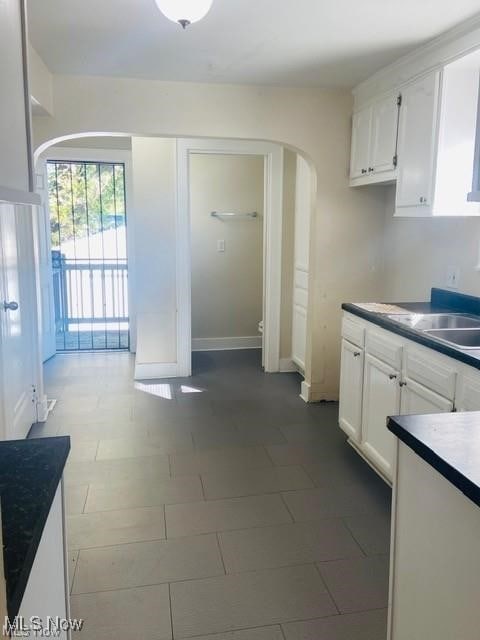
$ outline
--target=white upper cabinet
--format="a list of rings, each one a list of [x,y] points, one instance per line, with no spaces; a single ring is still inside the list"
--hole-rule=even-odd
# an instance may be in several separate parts
[[[350,186],[357,187],[377,183],[396,182],[395,217],[480,216],[480,140],[479,93],[480,55],[480,19],[467,22],[454,32],[447,32],[425,47],[421,47],[377,72],[354,88],[355,103],[354,108]],[[395,99],[400,93],[402,100],[397,110]]]
[[[363,177],[368,174],[370,158],[370,152],[372,128],[372,107],[369,106],[355,113],[353,117],[352,130],[351,165],[351,179]]]
[[[394,178],[398,120],[398,96],[394,94],[381,99],[355,113],[353,117],[352,130],[351,169],[350,176],[352,185],[361,184],[372,184],[378,182],[385,182]]]
[[[402,94],[402,102],[400,114],[398,148],[398,174],[396,196],[396,214],[405,215],[426,215],[422,210],[432,206],[435,154],[435,148],[437,137],[437,113],[438,105],[439,73],[436,72],[406,87]],[[400,211],[407,207],[409,211]]]
[[[400,96],[395,94],[376,102],[373,109],[372,139],[371,160],[371,166],[375,175],[385,172],[390,172],[395,170],[396,164],[396,152]]]

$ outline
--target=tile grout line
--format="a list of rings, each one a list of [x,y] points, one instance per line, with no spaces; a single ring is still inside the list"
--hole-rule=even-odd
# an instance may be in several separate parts
[[[171,584],[169,581],[168,586],[169,606],[170,618],[171,636],[172,640],[174,639],[173,618],[172,602],[171,593]]]
[[[344,516],[340,518],[346,528],[364,556],[365,557],[369,557],[369,556],[363,547],[357,539],[354,533],[350,527],[349,526],[347,521],[346,520],[346,516],[345,518]],[[376,554],[374,555],[378,555],[380,554]]]
[[[315,561],[314,565],[323,584],[334,605],[338,613],[338,615],[342,615],[339,607],[328,586],[325,579],[322,574],[320,570],[319,563]]]
[[[279,494],[280,498],[286,509],[293,523],[297,522],[296,521],[287,503],[283,494],[285,492],[280,492]]]
[[[90,491],[90,483],[88,483],[87,486],[87,491],[85,496],[84,503],[82,509],[81,514],[85,514],[86,513],[85,510],[88,499],[88,498]],[[68,514],[71,515],[76,515],[74,514]]]
[[[227,572],[223,554],[220,542],[219,536],[219,532],[216,532],[216,539],[219,552],[223,567],[225,575],[227,575]]]

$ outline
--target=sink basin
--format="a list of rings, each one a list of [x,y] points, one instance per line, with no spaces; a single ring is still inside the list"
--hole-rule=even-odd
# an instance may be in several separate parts
[[[392,314],[388,316],[390,319],[420,331],[444,330],[465,329],[480,329],[480,317],[463,314],[446,313],[432,314],[413,314]]]
[[[432,337],[452,346],[465,349],[480,349],[480,329],[470,329],[455,329],[433,330],[426,330],[425,333]]]

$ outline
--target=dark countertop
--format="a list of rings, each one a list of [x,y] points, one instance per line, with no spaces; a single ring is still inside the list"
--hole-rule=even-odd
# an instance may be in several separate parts
[[[366,310],[354,303],[343,303],[342,308],[347,311],[392,332],[411,340],[475,368],[480,369],[480,350],[464,349],[452,347],[433,338],[427,334],[390,319],[386,314]],[[396,304],[404,309],[421,314],[448,312],[480,315],[480,298],[472,296],[434,288],[432,289],[430,302],[401,302]]]
[[[18,612],[48,515],[63,472],[70,448],[70,437],[59,437],[4,441],[0,442],[0,491],[2,526],[8,614],[11,620]]]
[[[429,415],[391,417],[388,422],[388,429],[407,445],[425,461],[467,496],[475,505],[480,506],[480,412],[464,412]]]

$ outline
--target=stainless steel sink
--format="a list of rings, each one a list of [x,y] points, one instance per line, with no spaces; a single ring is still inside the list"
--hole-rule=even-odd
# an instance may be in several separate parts
[[[465,328],[467,329],[455,329],[433,330],[427,330],[423,332],[428,335],[454,347],[465,349],[480,349],[480,329]]]
[[[430,314],[394,314],[388,315],[388,318],[417,330],[430,332],[436,330],[475,329],[480,329],[480,317],[463,314],[448,313]]]

